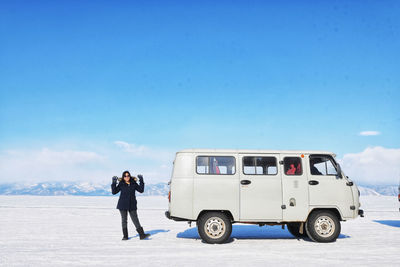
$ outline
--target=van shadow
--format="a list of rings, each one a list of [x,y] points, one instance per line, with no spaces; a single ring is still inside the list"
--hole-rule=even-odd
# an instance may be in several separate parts
[[[149,240],[152,236],[153,236],[159,233],[163,233],[168,232],[171,230],[157,229],[156,230],[144,231],[145,233],[150,234]],[[134,236],[129,237],[129,239],[138,237],[139,235],[137,234]]]
[[[386,225],[394,227],[396,227],[400,228],[400,220],[374,220],[374,222],[375,222]]]
[[[257,225],[232,225],[232,232],[230,240],[227,242],[229,243],[234,241],[234,239],[298,239],[291,234],[286,228],[286,226],[284,230],[280,225],[274,226],[263,226],[261,227]],[[200,239],[198,232],[197,227],[193,227],[186,230],[177,234],[177,238],[192,239]],[[350,236],[340,234],[338,238],[340,239],[345,238],[350,238]],[[303,239],[309,241],[308,237]]]

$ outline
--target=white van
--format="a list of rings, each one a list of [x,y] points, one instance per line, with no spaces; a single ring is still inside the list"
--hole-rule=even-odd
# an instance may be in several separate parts
[[[261,225],[287,225],[288,229],[294,236],[299,237],[307,236],[317,242],[331,242],[336,240],[340,233],[340,222],[355,218],[359,215],[363,216],[363,211],[359,209],[359,192],[355,184],[344,175],[339,165],[335,160],[335,153],[320,151],[297,151],[190,149],[181,151],[176,153],[170,186],[169,197],[169,209],[166,213],[167,218],[179,221],[196,221],[199,234],[204,241],[210,243],[222,243],[228,240],[231,234],[232,223],[249,223]]]

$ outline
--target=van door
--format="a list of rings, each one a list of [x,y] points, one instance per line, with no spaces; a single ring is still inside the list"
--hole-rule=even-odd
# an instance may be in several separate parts
[[[311,206],[321,207],[321,206],[338,208],[344,218],[348,218],[353,217],[354,211],[349,207],[354,206],[353,196],[351,187],[346,184],[348,180],[344,178],[340,178],[337,176],[336,163],[331,155],[321,155],[315,154],[313,155],[309,155],[308,165],[309,169],[309,202]]]
[[[279,155],[275,154],[240,154],[239,159],[241,167],[239,183],[240,191],[240,221],[280,221],[282,218],[282,211],[281,207],[282,203],[282,192],[281,177],[278,168]]]
[[[305,221],[308,215],[309,206],[308,205],[308,183],[306,171],[304,170],[305,162],[303,154],[281,154],[281,159],[280,163],[282,176],[283,198],[283,221]]]

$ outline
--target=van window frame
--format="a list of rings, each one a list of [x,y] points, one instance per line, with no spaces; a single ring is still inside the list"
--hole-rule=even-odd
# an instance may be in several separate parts
[[[285,156],[283,159],[283,174],[286,176],[290,176],[288,177],[295,176],[302,176],[304,173],[304,165],[302,163],[302,158],[299,156]],[[285,159],[288,158],[298,158],[300,159],[301,169],[301,173],[299,174],[286,174],[285,169]]]
[[[328,154],[310,154],[308,158],[308,166],[310,170],[310,175],[315,176],[321,176],[325,177],[330,176],[336,177],[338,174],[337,163],[333,157],[332,155]],[[321,174],[322,175],[316,174],[311,174],[311,166],[310,161],[312,157],[325,157],[329,159],[333,165],[335,169],[336,173],[337,174],[325,174],[327,175]]]
[[[196,158],[195,164],[196,174],[201,175],[223,175],[221,176],[228,175],[236,175],[237,170],[236,157],[234,156],[218,155],[197,155]],[[229,157],[234,159],[234,162],[235,172],[231,174],[225,173],[227,174],[205,173],[198,173],[197,169],[198,165],[197,166],[198,158],[199,157],[208,157],[208,166],[210,166],[210,158],[213,157]]]
[[[275,176],[279,174],[278,161],[276,156],[254,156],[248,155],[250,156],[242,156],[242,174],[245,175],[258,175],[265,176]],[[248,174],[244,173],[244,159],[245,157],[262,158],[275,158],[275,162],[276,172],[275,174]],[[256,167],[255,164],[254,167]]]

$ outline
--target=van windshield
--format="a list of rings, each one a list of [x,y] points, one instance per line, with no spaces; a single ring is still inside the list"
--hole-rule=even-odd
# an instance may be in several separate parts
[[[310,167],[311,175],[332,175],[336,176],[337,172],[336,163],[330,155],[310,155]]]

